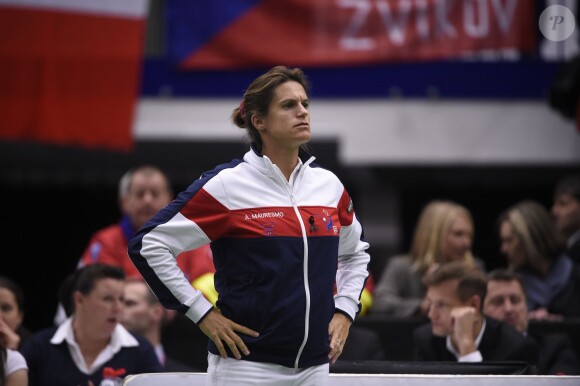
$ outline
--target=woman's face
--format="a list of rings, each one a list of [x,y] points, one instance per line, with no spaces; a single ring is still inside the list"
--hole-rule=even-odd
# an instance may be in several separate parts
[[[500,249],[502,254],[506,256],[509,266],[516,268],[521,267],[525,262],[525,253],[520,239],[514,231],[513,227],[509,221],[503,221],[500,226],[500,238],[501,244]]]
[[[14,294],[12,291],[6,288],[0,288],[0,316],[9,327],[14,331],[21,325],[23,318],[23,310],[20,310]]]
[[[462,215],[458,215],[453,221],[442,243],[442,253],[447,262],[453,261],[464,260],[466,253],[472,248],[473,232],[473,227],[469,219]]]
[[[79,292],[75,292],[75,317],[79,322],[84,324],[90,331],[94,331],[95,335],[102,338],[110,337],[120,319],[124,301],[123,293],[124,289],[124,282],[120,280],[109,278],[105,278],[96,281],[93,290],[89,293],[85,295]]]
[[[261,135],[265,152],[272,151],[277,151],[283,149],[295,149],[301,145],[308,142],[311,138],[310,127],[310,115],[308,109],[309,101],[305,91],[302,85],[295,81],[288,81],[276,87],[271,103],[270,101],[268,114],[264,117],[259,117],[255,115],[252,117],[254,125]]]

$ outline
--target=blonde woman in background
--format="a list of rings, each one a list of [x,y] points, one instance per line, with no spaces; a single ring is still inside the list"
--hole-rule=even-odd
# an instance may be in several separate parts
[[[483,263],[473,257],[471,250],[474,232],[473,220],[469,211],[464,207],[452,201],[435,200],[426,205],[422,211],[415,229],[411,248],[408,254],[391,257],[388,262],[375,289],[375,296],[372,313],[395,317],[408,317],[421,315],[425,313],[425,309],[422,304],[425,292],[425,287],[422,281],[424,275],[441,264],[448,262],[465,260],[469,264],[479,266],[483,271]]]
[[[564,251],[564,244],[557,233],[549,213],[547,209],[537,202],[529,200],[524,200],[509,208],[501,214],[498,220],[501,245],[500,249],[507,259],[508,267],[519,274],[523,282],[526,296],[530,319],[540,319],[557,320],[566,317],[580,317],[580,269]]]

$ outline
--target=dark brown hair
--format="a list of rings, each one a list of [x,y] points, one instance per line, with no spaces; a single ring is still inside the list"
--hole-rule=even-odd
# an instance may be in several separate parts
[[[0,276],[0,288],[4,288],[9,290],[14,295],[17,305],[19,309],[20,313],[24,313],[25,302],[25,298],[24,293],[20,286],[16,284],[16,282],[9,278],[4,276]]]
[[[74,305],[73,296],[74,292],[78,291],[84,295],[89,294],[94,288],[97,281],[103,279],[113,279],[121,281],[125,280],[125,273],[120,267],[99,263],[95,263],[83,267],[69,275],[64,279],[59,288],[58,293],[58,297],[64,308],[67,317],[74,313]]]
[[[514,281],[518,282],[519,286],[520,286],[525,297],[524,283],[519,275],[515,272],[513,270],[501,268],[496,268],[498,269],[493,270],[487,274],[487,281],[490,282],[492,281],[508,283]]]
[[[580,201],[580,174],[576,175],[572,175],[562,178],[558,183],[555,188],[554,193],[554,197],[562,194],[569,194],[574,197],[578,201]]]
[[[308,97],[310,90],[310,85],[307,78],[301,69],[297,68],[290,68],[283,66],[276,66],[260,76],[253,81],[245,92],[240,106],[235,108],[231,115],[232,122],[238,127],[246,130],[251,142],[253,143],[257,151],[262,152],[262,140],[258,131],[253,125],[251,121],[251,117],[256,114],[261,117],[266,116],[271,102],[274,96],[274,91],[279,85],[289,81],[295,81],[302,85]]]
[[[436,286],[451,280],[458,280],[457,297],[464,303],[474,295],[480,296],[482,306],[487,292],[487,284],[485,275],[478,269],[463,261],[455,261],[442,264],[433,271],[427,274],[424,278],[424,282],[427,287]]]
[[[515,272],[510,269],[501,268],[497,268],[487,274],[487,282],[494,281],[500,281],[504,282],[517,281],[522,289],[524,289],[524,283],[519,275]]]

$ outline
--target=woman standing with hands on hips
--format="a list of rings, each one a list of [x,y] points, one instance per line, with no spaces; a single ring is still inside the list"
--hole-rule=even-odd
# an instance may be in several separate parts
[[[129,253],[136,266],[165,306],[183,312],[209,336],[207,385],[279,384],[324,385],[328,383],[329,363],[337,361],[348,335],[350,326],[360,308],[359,298],[368,275],[368,243],[362,239],[362,228],[355,215],[351,199],[339,179],[331,172],[318,166],[302,147],[310,141],[309,84],[301,69],[277,66],[255,79],[249,86],[240,105],[233,111],[232,120],[238,127],[246,129],[251,141],[251,148],[242,159],[221,165],[201,176],[139,231],[129,244]],[[215,286],[219,294],[216,309],[187,282],[175,262],[177,254],[211,242],[216,271]],[[337,292],[333,297],[333,287],[336,280]]]

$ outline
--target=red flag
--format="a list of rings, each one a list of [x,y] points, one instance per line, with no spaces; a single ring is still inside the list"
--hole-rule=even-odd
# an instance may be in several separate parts
[[[133,147],[132,125],[138,90],[147,0],[0,0],[0,140],[26,140],[49,143],[121,150],[129,150]]]
[[[419,1],[389,0],[358,1],[342,0],[278,0],[244,1],[252,7],[238,7],[235,14],[217,11],[224,1],[205,0],[202,9],[213,17],[199,17],[198,2],[168,2],[170,50],[183,69],[232,69],[281,64],[313,67],[355,65],[400,61],[413,61],[461,58],[480,54],[487,55],[504,51],[526,53],[536,50],[536,33],[537,27],[534,2],[529,0],[502,0],[470,1],[424,0]]]

